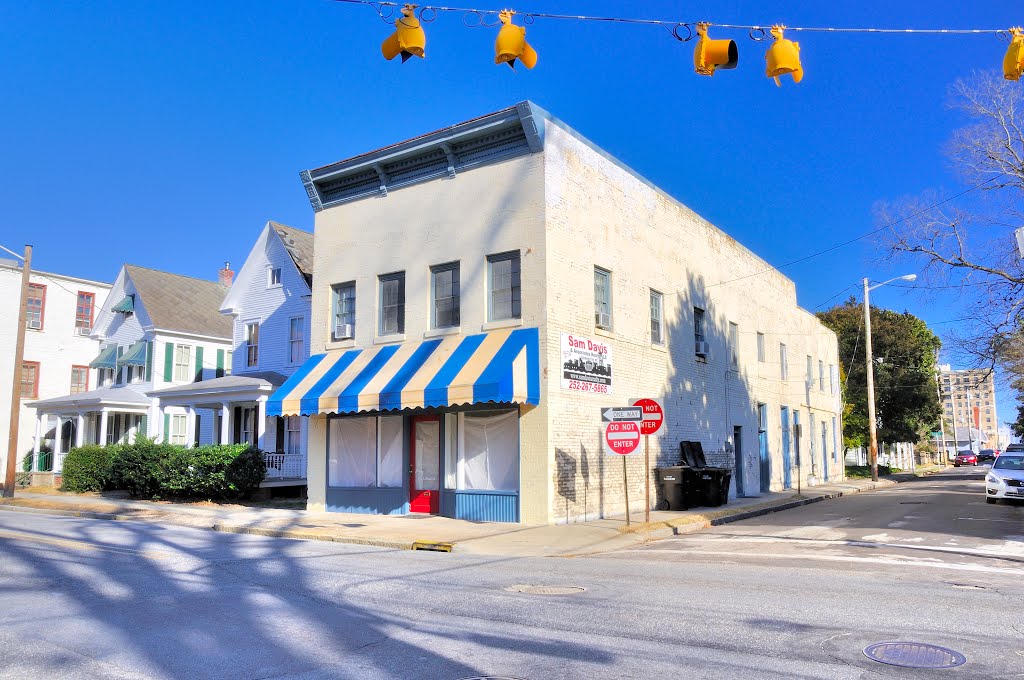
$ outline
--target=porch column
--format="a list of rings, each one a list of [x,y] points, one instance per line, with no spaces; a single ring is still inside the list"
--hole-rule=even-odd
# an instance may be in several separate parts
[[[40,451],[42,444],[44,429],[43,420],[48,417],[37,412],[36,419],[36,429],[34,446],[30,469],[32,472],[37,471]]]
[[[194,446],[195,420],[195,410],[191,405],[185,406],[186,414],[186,447],[190,448]]]
[[[100,429],[99,434],[100,446],[106,446],[107,442],[108,422],[108,418],[109,414],[107,408],[102,408],[100,416]]]
[[[264,442],[266,430],[266,408],[267,396],[260,396],[257,401],[257,413],[256,417],[257,437],[257,447],[261,450],[268,450]]]
[[[63,418],[58,414],[55,432],[54,445],[52,455],[52,460],[56,461],[63,452],[62,449],[63,439],[62,434]]]
[[[221,407],[221,417],[220,440],[220,445],[225,445],[230,443],[230,415],[231,411],[228,402],[222,402]]]
[[[80,447],[84,444],[85,424],[85,417],[83,413],[78,413],[76,420],[75,445],[76,448]]]

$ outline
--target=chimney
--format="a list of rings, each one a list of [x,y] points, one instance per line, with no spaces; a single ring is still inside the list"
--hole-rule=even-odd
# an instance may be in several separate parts
[[[223,269],[218,271],[220,285],[225,288],[230,288],[232,284],[235,272],[230,269],[230,263],[225,261]]]

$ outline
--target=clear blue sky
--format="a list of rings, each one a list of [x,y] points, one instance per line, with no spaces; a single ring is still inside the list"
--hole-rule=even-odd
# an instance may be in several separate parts
[[[789,34],[801,43],[805,81],[778,88],[764,76],[764,43],[751,42],[742,31],[711,30],[714,37],[733,37],[740,48],[739,68],[708,78],[692,73],[692,43],[679,44],[662,28],[537,19],[527,32],[541,59],[535,71],[493,65],[494,29],[464,27],[460,15],[444,14],[428,26],[427,60],[383,61],[378,46],[391,30],[370,8],[320,0],[161,2],[92,1],[0,4],[0,205],[4,206],[0,243],[13,248],[32,242],[38,268],[111,281],[124,261],[210,279],[225,259],[240,264],[267,218],[311,230],[313,216],[297,173],[530,98],[776,265],[871,230],[873,203],[933,188],[956,189],[941,147],[963,119],[945,106],[950,82],[977,69],[999,68],[1006,45],[991,35],[961,36]],[[1020,4],[913,0],[909,2],[657,2],[526,0],[513,6],[522,11],[622,16],[743,24],[901,28],[1003,28],[1024,22]],[[812,309],[867,274],[877,278],[904,273],[880,264],[870,242],[862,242],[783,270],[796,281],[801,305]],[[955,301],[889,288],[876,291],[873,302],[920,315],[942,333],[960,313]],[[1002,394],[1000,419],[1013,415],[1012,397]],[[471,6],[499,9],[499,3],[473,0]]]

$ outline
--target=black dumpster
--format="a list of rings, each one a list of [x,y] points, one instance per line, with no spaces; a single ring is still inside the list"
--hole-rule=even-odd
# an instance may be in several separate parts
[[[712,467],[708,466],[700,442],[680,441],[681,464],[688,467],[693,479],[689,484],[693,489],[690,497],[698,499],[697,504],[708,506],[720,506],[727,503],[732,472],[730,468]]]
[[[683,466],[669,466],[654,469],[657,483],[657,495],[656,510],[671,510],[676,511],[689,509],[693,503],[694,497],[693,493],[687,488],[686,483],[691,473],[689,469]]]

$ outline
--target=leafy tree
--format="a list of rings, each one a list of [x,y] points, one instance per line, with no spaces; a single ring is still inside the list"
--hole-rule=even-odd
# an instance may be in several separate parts
[[[922,320],[912,314],[871,307],[873,352],[875,360],[875,397],[879,442],[920,442],[926,433],[938,426],[941,409],[936,388],[936,354],[941,342]],[[844,443],[848,446],[864,446],[868,444],[867,396],[863,318],[863,306],[852,297],[848,301],[818,314],[822,322],[837,334],[842,372],[844,376]]]

